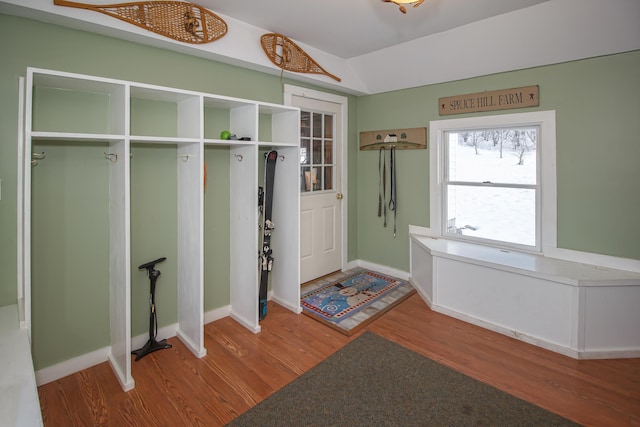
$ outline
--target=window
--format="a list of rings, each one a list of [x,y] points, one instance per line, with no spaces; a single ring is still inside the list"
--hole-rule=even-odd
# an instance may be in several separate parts
[[[431,123],[431,230],[442,237],[540,252],[544,245],[555,245],[555,112],[543,112],[444,120]]]
[[[538,131],[537,127],[524,127],[476,129],[445,132],[443,183],[443,191],[446,201],[443,206],[446,222],[445,235],[463,235],[475,239],[484,239],[532,247],[536,247],[539,213],[536,201],[539,190],[537,168],[538,163],[536,147]]]
[[[300,153],[301,175],[301,193],[314,192],[334,189],[334,142],[333,138],[334,130],[334,124],[333,115],[301,110],[301,136]]]

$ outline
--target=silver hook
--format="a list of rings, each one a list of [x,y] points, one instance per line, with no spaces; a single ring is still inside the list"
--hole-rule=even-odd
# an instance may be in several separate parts
[[[283,155],[281,155],[279,156],[281,161],[284,161],[285,160],[285,156]]]
[[[39,153],[33,152],[32,153],[31,167],[35,167],[39,164],[39,160],[41,160],[45,158],[46,157],[44,152]]]
[[[234,154],[234,155],[239,162],[242,162],[243,160],[243,155],[239,154]]]
[[[106,159],[112,162],[117,162],[118,156],[117,154],[113,153],[107,153],[105,152],[103,153],[105,158]]]

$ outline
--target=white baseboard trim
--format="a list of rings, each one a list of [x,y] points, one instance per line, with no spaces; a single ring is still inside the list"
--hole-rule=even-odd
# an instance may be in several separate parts
[[[428,307],[434,311],[433,309],[433,305],[432,301],[428,295],[428,294],[423,291],[420,286],[419,286],[414,282],[412,278],[409,278],[409,282],[410,282],[412,286],[421,297],[426,303]]]
[[[111,352],[111,347],[107,346],[102,348],[65,361],[39,370],[35,372],[37,385],[40,386],[59,379],[104,362],[108,360],[108,357]]]
[[[346,269],[359,268],[357,267],[376,271],[377,272],[398,278],[404,280],[409,280],[410,274],[407,272],[387,266],[374,263],[368,261],[360,260],[355,260],[348,263]]]
[[[578,358],[581,359],[610,359],[633,358],[640,358],[640,350],[614,349],[615,350],[597,351],[584,351],[580,352]]]
[[[204,321],[205,325],[212,322],[216,321],[229,316],[231,309],[231,305],[226,306],[209,311],[204,314]]]
[[[168,325],[158,329],[157,338],[159,342],[162,339],[167,339],[176,336],[178,325],[177,323]],[[135,350],[141,348],[145,345],[149,338],[148,332],[131,338],[131,346],[132,350]]]
[[[595,359],[603,359],[636,358],[640,357],[640,351],[636,349],[609,349],[601,351],[582,351],[573,349],[543,340],[491,323],[487,322],[460,312],[443,307],[434,304],[426,294],[421,291],[420,287],[412,283],[417,292],[432,311],[451,317],[518,340],[548,350],[576,359],[588,360]]]
[[[347,271],[358,267],[358,260],[354,260],[356,261],[350,261],[343,265],[342,271]]]
[[[126,392],[132,390],[135,386],[135,382],[133,378],[131,378],[126,382],[122,381],[126,378],[126,373],[122,372],[118,364],[114,359],[111,353],[108,356],[108,361],[111,368],[114,372],[119,383],[122,389]]]
[[[188,336],[178,329],[176,333],[178,339],[198,358],[203,358],[207,353],[206,349],[203,344],[202,348],[196,343]]]
[[[434,311],[483,328],[527,343],[548,350],[576,359],[579,359],[579,352],[569,348],[516,331],[507,328],[496,324],[487,322],[460,312],[444,307],[432,304],[431,309]]]
[[[254,326],[253,322],[250,320],[243,318],[245,317],[240,316],[233,311],[231,311],[229,315],[233,319],[244,327],[250,331],[255,334],[259,333],[261,331],[261,327],[260,325]]]
[[[296,306],[293,305],[288,303],[288,302],[276,297],[270,296],[268,299],[273,301],[283,307],[299,315],[302,311],[302,309],[299,304]],[[272,295],[272,292],[270,292],[270,295]]]
[[[110,345],[99,349],[39,370],[35,372],[36,382],[37,386],[43,385],[99,364],[108,361],[111,350]],[[206,312],[204,315],[205,324],[221,319],[229,315],[230,306],[226,306]],[[158,328],[158,337],[162,339],[172,338],[176,335],[178,327],[177,323]],[[148,339],[148,333],[145,333],[131,338],[131,349],[137,349],[143,347]]]

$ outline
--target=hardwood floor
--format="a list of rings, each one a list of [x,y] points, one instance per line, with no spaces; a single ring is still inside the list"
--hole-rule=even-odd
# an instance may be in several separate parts
[[[304,315],[297,315],[270,302],[268,317],[261,322],[262,333],[253,334],[228,317],[205,326],[205,344],[209,354],[203,359],[196,359],[177,338],[169,339],[174,348],[156,352],[133,364],[134,390],[123,393],[107,362],[40,387],[39,394],[45,426],[218,426],[227,423],[326,358],[363,332],[348,337]],[[600,360],[579,361],[544,350],[431,311],[418,295],[414,295],[364,329],[375,333],[459,371],[581,424],[592,426],[640,426],[640,359]]]

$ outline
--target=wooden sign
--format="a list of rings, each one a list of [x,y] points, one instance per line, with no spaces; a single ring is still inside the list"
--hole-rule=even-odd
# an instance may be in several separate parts
[[[484,92],[440,98],[439,101],[439,109],[440,115],[446,115],[488,111],[501,110],[539,106],[539,87],[535,85],[524,87]]]
[[[393,148],[400,149],[427,149],[426,128],[422,128],[398,129],[360,132],[360,150],[377,150],[383,147],[387,149]]]

